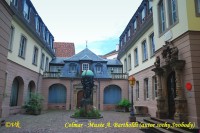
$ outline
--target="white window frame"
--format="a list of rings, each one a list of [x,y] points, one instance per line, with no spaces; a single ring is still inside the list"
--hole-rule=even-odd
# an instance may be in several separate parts
[[[135,62],[135,67],[139,65],[138,54],[138,48],[135,48],[134,51],[134,62],[135,60],[134,64]]]
[[[142,43],[142,47],[143,55],[143,61],[149,60],[148,59],[148,54],[147,47],[147,43],[145,39]]]
[[[19,52],[18,56],[25,59],[26,47],[27,40],[25,36],[22,35],[21,38],[20,43]]]
[[[144,89],[145,94],[145,98],[144,96],[145,100],[148,100],[149,98],[149,85],[148,78],[145,78],[144,81],[144,87],[145,91]]]
[[[152,12],[153,2],[151,1],[149,1],[149,13],[152,13],[153,11]]]
[[[155,76],[153,76],[152,80],[153,78],[153,95],[155,99],[158,95],[158,91],[157,82],[157,77]]]
[[[150,44],[151,48],[150,46],[151,56],[154,56],[155,52],[155,42],[154,33],[153,33],[149,36],[150,42]]]
[[[144,5],[144,7],[141,14],[142,18],[142,24],[144,22],[146,14],[146,7]]]
[[[33,57],[32,64],[37,65],[38,55],[39,51],[37,47],[35,45],[33,52]]]
[[[136,31],[137,27],[137,20],[134,20],[133,25],[134,33]]]
[[[39,33],[40,33],[40,23],[38,15],[37,17],[36,15],[35,20],[36,32]]]
[[[139,100],[139,81],[136,81],[136,100]]]
[[[45,71],[47,72],[49,69],[49,58],[47,56],[46,58]]]
[[[131,70],[132,65],[131,60],[131,54],[129,54],[128,57],[128,70]]]
[[[30,19],[30,6],[27,4],[27,0],[24,0],[23,7],[23,14],[25,19],[28,20]]]
[[[129,27],[128,33],[128,37],[130,37],[130,29]]]
[[[9,51],[12,51],[13,45],[14,36],[15,30],[14,26],[11,26],[10,31],[11,29],[10,33],[11,31],[10,36],[10,38],[8,48]]]
[[[89,70],[89,63],[83,63],[82,66],[82,71],[87,70]]]
[[[41,58],[40,68],[43,70],[44,70],[44,65],[45,55],[46,54],[42,53]]]
[[[96,71],[97,73],[101,73],[102,71],[102,66],[101,65],[97,65],[96,67]]]
[[[124,72],[127,72],[127,59],[125,57],[124,62]]]

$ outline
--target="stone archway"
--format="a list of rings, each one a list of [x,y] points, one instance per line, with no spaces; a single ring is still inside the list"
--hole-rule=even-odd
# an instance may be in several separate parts
[[[27,102],[31,97],[31,93],[34,93],[36,89],[36,86],[34,81],[30,81],[28,85],[27,99]]]

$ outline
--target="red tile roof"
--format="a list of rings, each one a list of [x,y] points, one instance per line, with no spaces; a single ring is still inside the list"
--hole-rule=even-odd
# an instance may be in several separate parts
[[[75,55],[75,48],[74,43],[64,42],[54,42],[54,46],[56,55],[56,57],[70,57],[74,55]]]

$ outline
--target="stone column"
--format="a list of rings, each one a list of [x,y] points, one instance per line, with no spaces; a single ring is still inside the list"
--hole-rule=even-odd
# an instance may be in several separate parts
[[[175,112],[174,119],[177,123],[186,122],[186,123],[188,122],[187,113],[187,103],[186,99],[184,95],[184,91],[181,85],[182,84],[181,81],[181,74],[183,67],[184,69],[185,61],[181,60],[176,60],[178,61],[173,62],[171,65],[175,71],[176,77],[176,95],[177,95],[175,99]]]
[[[167,114],[165,110],[165,100],[163,96],[163,92],[161,84],[161,80],[163,73],[163,69],[159,67],[160,68],[155,68],[151,70],[154,71],[156,75],[157,80],[158,96],[156,100],[157,102],[157,106],[156,117],[162,119],[166,118],[167,116]]]

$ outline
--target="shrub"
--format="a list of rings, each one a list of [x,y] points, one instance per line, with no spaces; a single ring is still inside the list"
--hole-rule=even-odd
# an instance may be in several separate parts
[[[123,99],[119,102],[118,106],[123,107],[127,107],[128,109],[131,105],[130,101],[124,98],[125,99]]]

